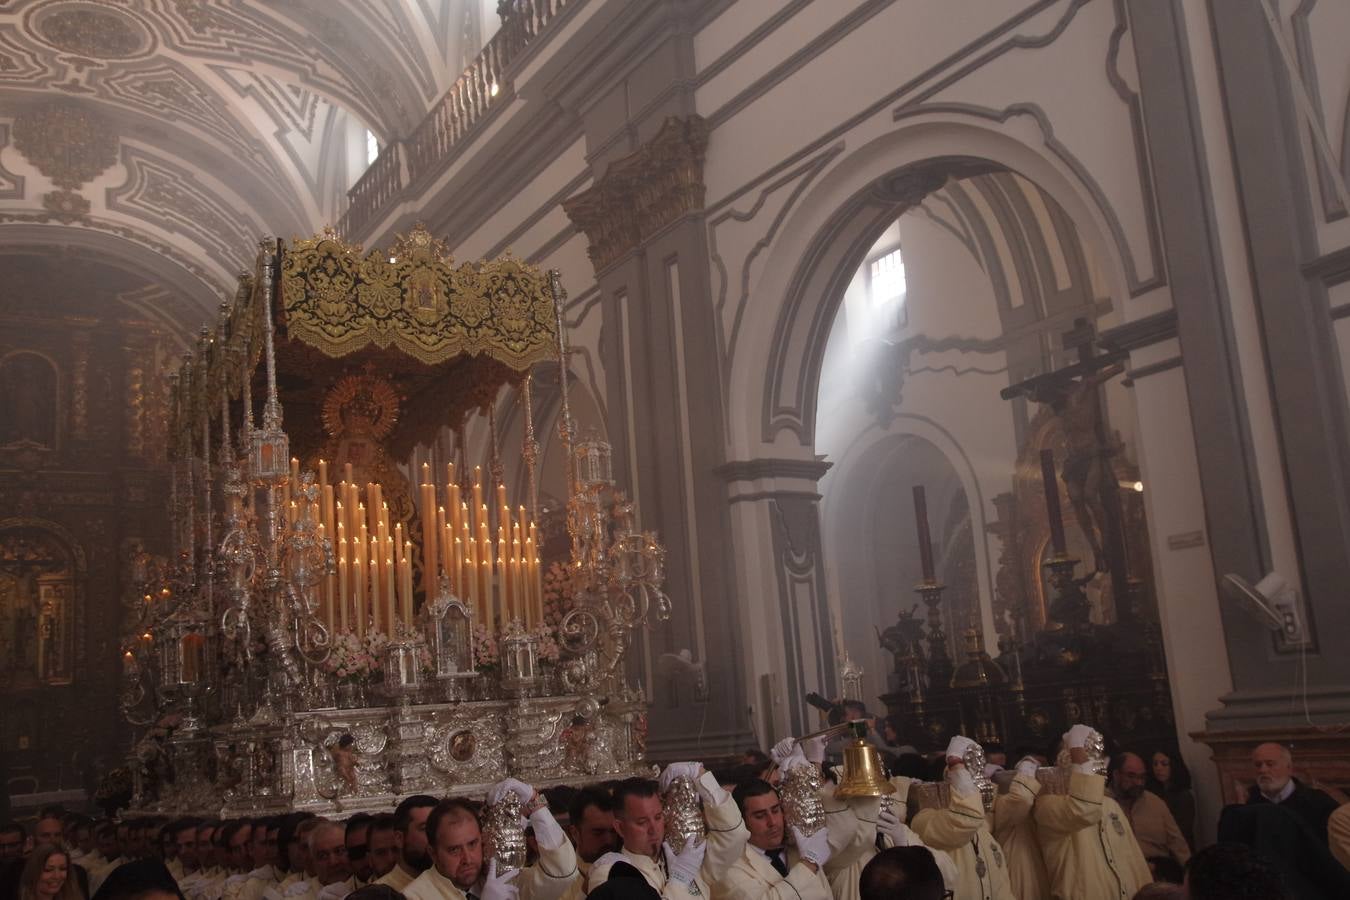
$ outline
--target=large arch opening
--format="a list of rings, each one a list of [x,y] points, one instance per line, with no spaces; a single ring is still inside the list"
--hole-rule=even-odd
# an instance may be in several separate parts
[[[1133,399],[1119,377],[1102,377],[1080,392],[1095,408],[1088,431],[1046,392],[1003,399],[1002,389],[1073,363],[1100,332],[1139,313],[1127,300],[1157,284],[1150,259],[1127,244],[1100,190],[1008,133],[952,121],[913,124],[842,156],[786,213],[751,294],[759,299],[758,322],[775,321],[773,329],[743,328],[733,362],[728,425],[732,452],[744,458],[822,459],[832,465],[820,480],[822,544],[834,645],[805,676],[837,686],[842,654],[864,662],[863,699],[881,712],[904,686],[898,656],[877,644],[880,633],[914,608],[918,560],[911,489],[921,484],[930,494],[929,523],[937,555],[935,580],[949,581],[935,615],[915,611],[927,652],[939,644],[954,666],[981,651],[1011,667],[1022,652],[1044,658],[1080,659],[1049,648],[1040,636],[1067,607],[1042,576],[1044,562],[1055,554],[1038,461],[1042,450],[1052,451],[1067,548],[1081,558],[1072,572],[1085,599],[1072,603],[1074,622],[1089,631],[1127,622],[1137,685],[1122,690],[1123,706],[1096,699],[1092,716],[1106,729],[1149,743],[1175,744],[1143,512]],[[1033,717],[1042,731],[1083,710],[1080,704],[1056,702]],[[1071,460],[1110,445],[1110,466],[1075,468]],[[814,652],[807,649],[786,662],[788,672]],[[1064,677],[1102,680],[1110,674],[1075,672]],[[1105,563],[1105,546],[1126,548]]]

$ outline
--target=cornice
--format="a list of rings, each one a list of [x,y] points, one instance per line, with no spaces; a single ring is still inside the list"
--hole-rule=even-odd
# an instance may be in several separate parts
[[[753,460],[731,461],[717,468],[715,472],[727,482],[750,482],[773,478],[784,478],[799,479],[816,482],[832,467],[832,463],[820,458],[811,460],[803,459],[767,457]]]

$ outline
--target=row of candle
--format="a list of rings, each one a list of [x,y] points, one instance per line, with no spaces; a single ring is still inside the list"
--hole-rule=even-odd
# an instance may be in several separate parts
[[[447,467],[443,496],[432,481],[429,465],[423,464],[418,503],[421,520],[421,594],[434,599],[444,577],[452,593],[472,609],[476,621],[490,626],[517,620],[531,630],[542,622],[542,586],[537,529],[522,506],[514,516],[507,502],[505,485],[497,485],[495,531],[477,466],[468,498],[455,480],[453,463]],[[414,537],[391,512],[380,484],[371,482],[363,490],[355,483],[351,465],[345,465],[341,482],[330,484],[327,461],[318,461],[316,504],[300,498],[299,460],[291,459],[291,478],[282,493],[288,527],[303,515],[316,523],[319,538],[332,537],[336,571],[324,577],[320,592],[320,617],[329,628],[364,635],[369,628],[390,634],[415,626]]]
[[[475,467],[468,498],[456,480],[454,463],[447,463],[444,486],[433,483],[430,464],[422,463],[419,502],[423,528],[422,551],[423,572],[439,572],[447,578],[450,590],[472,609],[477,620],[484,623],[519,621],[529,630],[542,623],[542,574],[536,525],[529,520],[524,505],[513,515],[504,485],[497,484],[495,500],[495,540],[492,518],[484,492],[481,467]]]

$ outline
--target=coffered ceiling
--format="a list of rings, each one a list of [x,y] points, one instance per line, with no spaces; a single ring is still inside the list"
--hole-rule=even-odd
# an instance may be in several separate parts
[[[409,133],[478,49],[482,32],[480,0],[0,0],[0,244],[7,253],[89,255],[165,285],[176,300],[206,317],[232,288],[236,272],[248,267],[257,239],[264,234],[307,235],[336,220],[354,175],[363,169],[367,128],[383,140]]]

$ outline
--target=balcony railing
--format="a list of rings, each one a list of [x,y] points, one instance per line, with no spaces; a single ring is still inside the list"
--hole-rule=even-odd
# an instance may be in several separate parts
[[[448,159],[455,148],[467,139],[499,99],[506,99],[506,70],[569,4],[576,6],[582,0],[508,0],[501,27],[407,139],[386,144],[375,161],[348,192],[349,203],[337,226],[340,233],[350,240],[363,233],[407,188]]]

